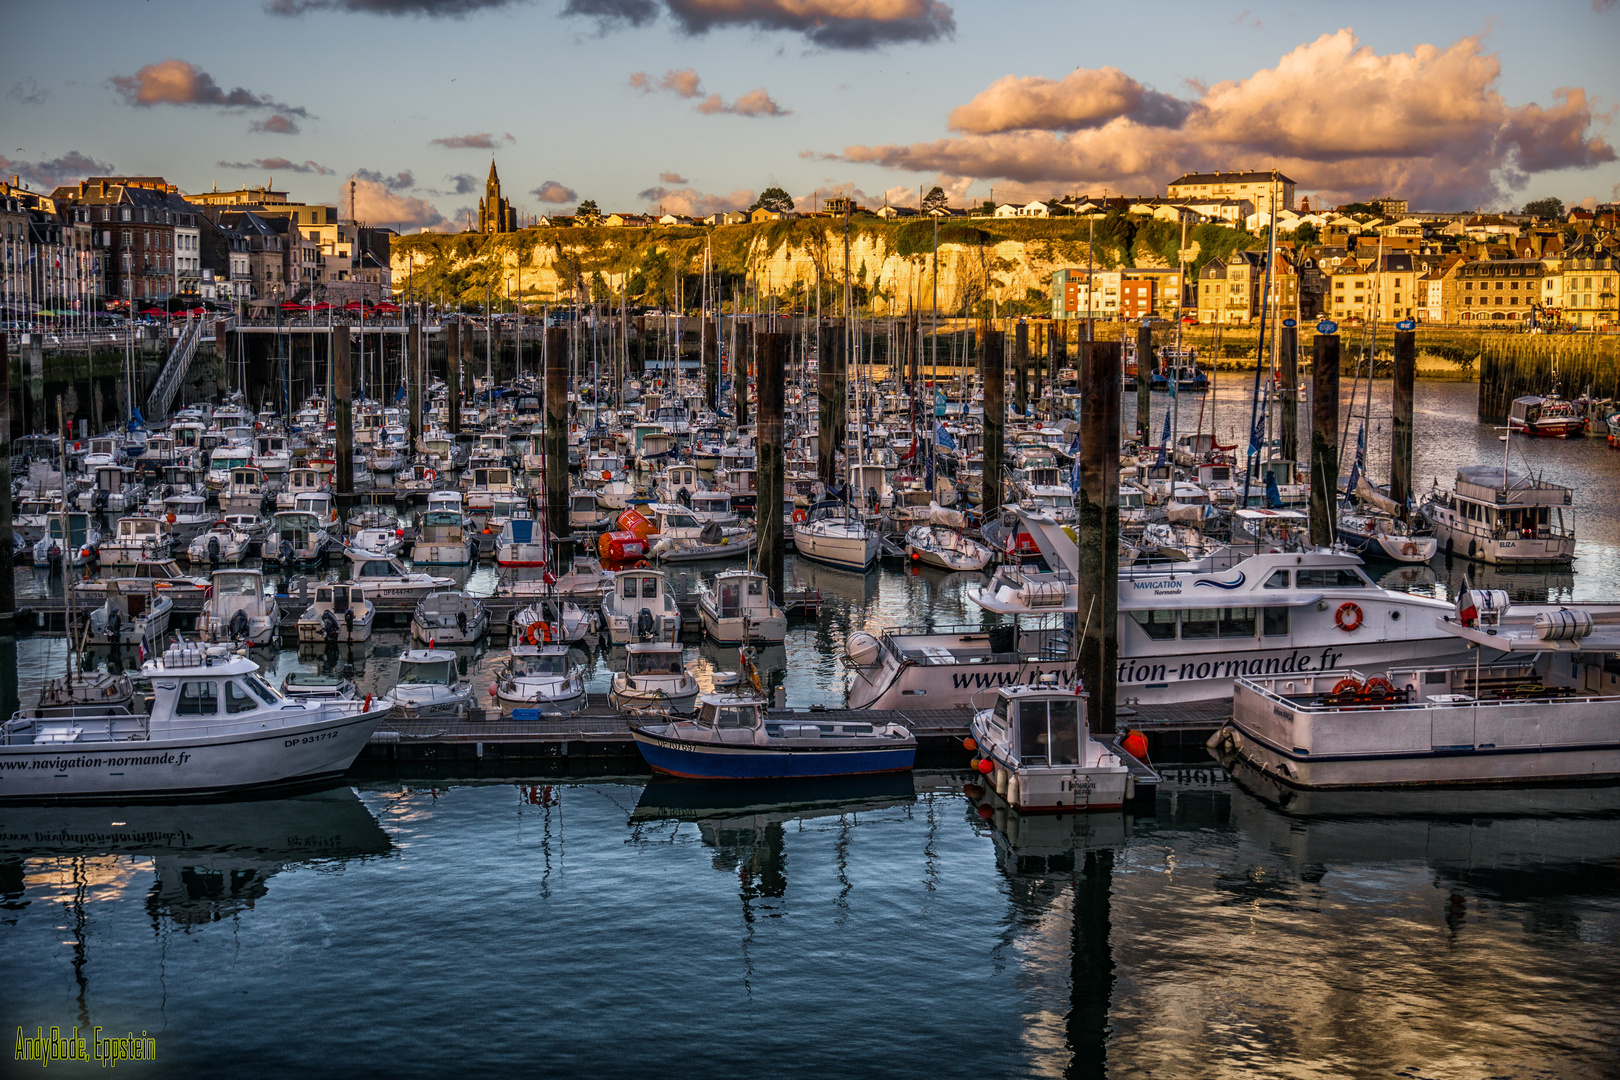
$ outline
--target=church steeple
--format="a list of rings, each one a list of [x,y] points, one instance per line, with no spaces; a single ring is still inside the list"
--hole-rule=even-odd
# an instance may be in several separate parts
[[[500,233],[517,231],[516,210],[501,195],[501,188],[495,161],[492,156],[490,171],[486,183],[486,195],[479,203],[479,219],[478,230],[483,233]]]

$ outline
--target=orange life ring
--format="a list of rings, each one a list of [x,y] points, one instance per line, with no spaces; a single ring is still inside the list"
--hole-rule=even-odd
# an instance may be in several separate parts
[[[650,563],[645,559],[639,559],[634,565],[634,569],[645,569],[650,567]]]
[[[1381,699],[1391,696],[1396,692],[1393,685],[1388,679],[1381,676],[1375,676],[1367,680],[1362,689],[1363,693],[1376,698]]]
[[[1346,677],[1336,683],[1331,693],[1335,697],[1355,696],[1363,692],[1364,688],[1360,682],[1352,677]]]
[[[536,628],[536,624],[531,624],[527,629],[526,635],[524,639],[527,644],[532,646],[538,644],[538,634]]]
[[[423,471],[423,478],[428,481],[435,481],[437,478],[437,472],[430,468]]]
[[[1365,622],[1362,610],[1357,603],[1346,601],[1337,610],[1335,618],[1336,625],[1345,632],[1354,632]]]
[[[795,523],[801,523],[805,521],[807,516],[805,511],[801,508],[796,508],[791,515],[791,520]]]
[[[542,639],[544,643],[549,645],[552,641],[552,629],[549,623],[540,623]]]

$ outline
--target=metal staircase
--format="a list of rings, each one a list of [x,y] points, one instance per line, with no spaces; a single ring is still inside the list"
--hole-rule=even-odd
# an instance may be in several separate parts
[[[173,347],[150,392],[146,402],[145,415],[153,419],[167,416],[175,397],[184,383],[193,357],[202,336],[203,319],[188,319]]]

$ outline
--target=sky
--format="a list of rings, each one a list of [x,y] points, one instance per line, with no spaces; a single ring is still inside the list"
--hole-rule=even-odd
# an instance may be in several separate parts
[[[747,206],[767,186],[783,187],[801,204],[848,192],[867,204],[916,205],[920,191],[939,184],[954,201],[1025,201],[1065,193],[1155,195],[1184,171],[1281,168],[1318,205],[1392,194],[1428,210],[1507,209],[1550,194],[1570,203],[1620,201],[1620,66],[1612,62],[1620,19],[1617,0],[1552,0],[1504,5],[1455,2],[1105,4],[964,0],[58,0],[7,9],[9,49],[0,77],[0,171],[39,189],[107,173],[161,175],[187,192],[273,182],[297,200],[347,205],[351,178],[360,220],[409,230],[466,228],[494,157],[506,193],[522,215],[570,212],[587,197],[607,210],[705,213]]]

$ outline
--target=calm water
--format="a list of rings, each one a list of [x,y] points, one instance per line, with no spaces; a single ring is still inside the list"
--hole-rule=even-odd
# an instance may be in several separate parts
[[[121,1066],[142,1075],[418,1075],[498,1068],[567,1076],[1209,1076],[1600,1077],[1620,1074],[1620,787],[1520,792],[1273,798],[1210,769],[1173,773],[1151,812],[1080,819],[982,820],[952,774],[794,790],[791,804],[745,805],[752,793],[615,778],[355,774],[356,787],[279,800],[188,806],[0,809],[0,1016],[22,1027],[89,1025],[156,1036],[161,1062]],[[761,658],[793,704],[842,703],[847,679],[838,657],[851,630],[980,621],[962,591],[976,576],[887,570],[863,576],[789,563],[791,577],[829,597],[824,613]],[[1451,596],[1467,574],[1527,599],[1612,599],[1620,594],[1620,454],[1591,441],[1512,444],[1513,461],[1574,488],[1580,547],[1574,571],[1522,575],[1482,572],[1465,562],[1383,573],[1389,585]],[[1503,443],[1475,420],[1472,384],[1419,383],[1416,475],[1448,482],[1458,465],[1500,461]],[[389,629],[366,649],[256,654],[277,677],[296,668],[347,671],[372,693],[391,685],[406,635]],[[1212,395],[1180,398],[1177,430],[1194,431],[1201,404],[1223,442],[1243,441],[1249,383],[1228,376]],[[16,646],[23,697],[65,665],[65,640],[37,635]],[[1375,480],[1387,476],[1389,383],[1375,383],[1367,456]],[[736,652],[689,645],[698,676],[736,666]],[[483,686],[502,653],[459,649],[476,686]],[[605,691],[617,654],[586,656],[592,689]],[[18,569],[19,595],[61,590],[41,572]],[[478,594],[494,590],[495,569],[458,574]],[[1169,398],[1154,397],[1155,433]]]
[[[160,1066],[123,1065],[137,1075],[438,1075],[505,1068],[543,1076],[1235,1076],[1612,1077],[1620,1034],[1620,788],[1289,806],[1285,812],[1211,772],[1190,772],[1164,789],[1150,814],[1023,822],[1015,844],[957,793],[961,777],[940,774],[795,794],[812,808],[726,806],[735,793],[633,780],[376,780],[301,798],[210,806],[0,810],[0,1007],[7,1022],[145,1031],[157,1038]]]

